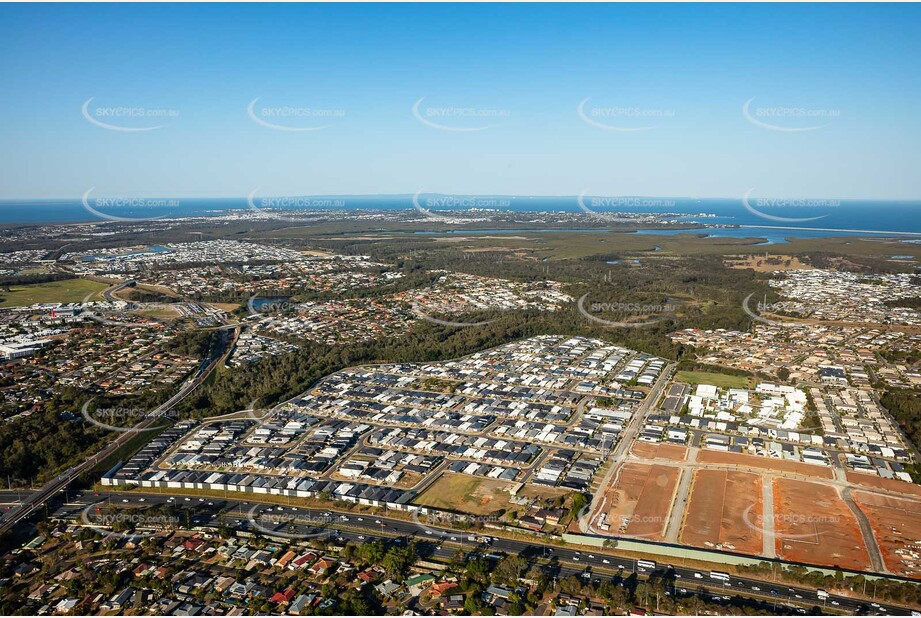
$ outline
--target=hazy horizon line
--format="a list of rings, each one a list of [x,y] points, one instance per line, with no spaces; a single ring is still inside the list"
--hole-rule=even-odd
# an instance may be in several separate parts
[[[259,197],[316,197],[339,198],[412,198],[419,195],[457,196],[464,197],[487,197],[521,199],[574,199],[590,197],[650,199],[713,200],[743,200],[746,195],[726,196],[706,196],[619,194],[593,193],[569,194],[536,194],[532,195],[513,193],[460,193],[429,191],[414,193],[287,193],[268,194]],[[820,199],[854,201],[921,202],[921,197],[908,198],[819,196],[785,196],[768,194],[764,197],[750,196],[755,199],[815,200]],[[125,199],[182,199],[197,200],[220,199],[234,199],[247,200],[250,196],[246,194],[238,195],[128,195],[114,193],[110,195]],[[78,196],[8,197],[0,197],[0,203],[19,201],[33,202],[40,201],[59,201],[80,200],[85,196]]]

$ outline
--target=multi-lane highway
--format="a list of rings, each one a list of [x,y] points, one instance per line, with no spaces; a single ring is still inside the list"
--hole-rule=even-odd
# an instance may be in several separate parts
[[[321,536],[360,543],[375,539],[414,538],[420,541],[432,557],[448,560],[460,551],[491,555],[520,555],[547,568],[552,576],[563,578],[573,575],[594,578],[635,575],[641,579],[654,575],[664,575],[671,593],[677,595],[703,594],[705,599],[730,603],[734,597],[749,597],[774,605],[777,611],[789,609],[803,613],[816,606],[839,612],[897,615],[910,615],[912,610],[890,604],[859,600],[833,593],[823,600],[816,590],[748,577],[731,576],[727,581],[711,575],[710,571],[658,563],[654,568],[642,567],[636,559],[616,556],[610,550],[578,549],[533,541],[490,536],[488,542],[482,542],[484,531],[473,534],[428,524],[424,519],[409,521],[386,516],[258,503],[255,496],[248,500],[154,493],[128,492],[83,492],[55,514],[58,518],[75,519],[92,504],[102,502],[125,508],[147,508],[154,505],[172,504],[180,508],[191,508],[197,511],[192,524],[199,526],[224,526],[241,531],[267,535],[273,531],[280,537],[290,541],[305,540]]]

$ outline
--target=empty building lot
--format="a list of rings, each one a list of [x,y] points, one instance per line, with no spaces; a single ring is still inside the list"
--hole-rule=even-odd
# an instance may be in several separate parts
[[[786,560],[814,564],[827,564],[855,570],[866,570],[872,566],[856,519],[834,487],[822,484],[779,477],[774,479],[773,516],[774,531],[778,556]]]
[[[762,479],[760,475],[736,471],[700,469],[694,472],[694,478],[680,537],[682,543],[693,546],[720,549],[757,555],[762,549],[763,506],[762,495]]]
[[[855,500],[869,520],[875,536],[879,544],[883,559],[888,570],[894,574],[917,578],[921,575],[921,518],[918,514],[921,510],[921,500],[913,500],[856,491],[854,495]]]
[[[761,469],[775,472],[821,479],[833,479],[833,471],[827,467],[820,467],[810,464],[793,461],[750,455],[707,450],[703,450],[698,453],[697,462],[712,464],[719,464],[736,467],[740,469]]]
[[[641,459],[663,459],[673,461],[684,461],[687,456],[688,448],[680,445],[665,443],[653,443],[636,441],[631,448],[631,452],[637,457]]]
[[[630,462],[625,464],[618,473],[615,481],[608,489],[604,497],[602,512],[596,524],[599,529],[626,536],[642,537],[654,540],[662,540],[670,509],[679,477],[679,468]]]

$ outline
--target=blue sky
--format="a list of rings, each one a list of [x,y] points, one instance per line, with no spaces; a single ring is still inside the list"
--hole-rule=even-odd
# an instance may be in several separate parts
[[[152,196],[243,196],[258,188],[260,195],[413,193],[426,192],[534,195],[630,195],[736,197],[751,189],[776,197],[921,199],[921,70],[921,6],[907,5],[15,5],[0,5],[0,198],[78,197],[95,186],[95,195]],[[259,120],[290,128],[325,127],[309,131],[274,130],[251,119],[246,107],[259,96],[252,113]],[[112,116],[106,108],[139,108],[166,116]],[[104,128],[86,119],[80,109],[89,100],[88,117],[119,128],[161,128],[134,132]],[[284,107],[298,110],[298,116],[276,114]],[[747,119],[742,106],[754,97]],[[411,109],[420,98],[419,120]]]

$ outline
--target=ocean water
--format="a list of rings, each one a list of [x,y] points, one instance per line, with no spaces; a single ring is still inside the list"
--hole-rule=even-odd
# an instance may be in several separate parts
[[[702,231],[714,236],[749,236],[766,237],[769,242],[783,242],[784,237],[814,237],[834,235],[855,235],[854,231],[907,233],[921,235],[921,201],[870,201],[858,200],[795,202],[772,202],[750,198],[747,202],[739,199],[643,198],[589,198],[561,197],[466,196],[450,197],[432,194],[420,196],[417,203],[433,212],[468,209],[543,212],[581,212],[584,205],[593,212],[675,213],[680,220],[712,224],[725,224],[757,227],[741,229],[710,228]],[[92,209],[107,215],[129,218],[178,217],[199,217],[250,210],[250,201],[242,198],[157,198],[108,204],[91,200]],[[0,225],[89,222],[106,220],[85,207],[82,199],[58,199],[54,200],[0,200]],[[365,210],[369,209],[408,210],[414,208],[413,195],[399,196],[313,196],[273,202],[288,210]],[[512,230],[492,230],[492,233],[508,233]],[[261,198],[254,201],[257,206],[264,207]],[[713,215],[705,218],[695,216],[702,213]]]

